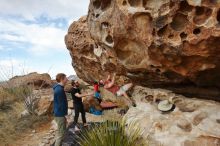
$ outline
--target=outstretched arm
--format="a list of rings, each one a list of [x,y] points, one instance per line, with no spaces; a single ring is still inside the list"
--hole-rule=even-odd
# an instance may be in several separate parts
[[[111,79],[111,76],[109,74],[107,77],[107,81]]]
[[[74,95],[79,98],[80,98],[88,96],[91,96],[95,93],[92,92],[90,93],[83,94],[77,93]]]
[[[110,88],[115,84],[115,78],[116,74],[114,74],[111,82],[105,85],[104,88],[107,88],[105,89]]]

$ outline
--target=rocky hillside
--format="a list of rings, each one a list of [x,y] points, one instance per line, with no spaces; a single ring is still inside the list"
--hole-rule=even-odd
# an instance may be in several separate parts
[[[79,20],[71,25],[65,38],[66,45],[72,57],[73,65],[79,77],[86,81],[90,81],[95,79],[99,79],[110,73],[116,72],[121,82],[129,80],[145,86],[167,87],[177,92],[181,92],[200,95],[201,96],[207,96],[207,91],[204,92],[204,88],[216,89],[212,96],[219,96],[220,78],[220,47],[220,2],[216,0],[165,0],[161,1],[151,0],[90,0],[88,15],[83,17]],[[202,93],[196,90],[200,86]]]

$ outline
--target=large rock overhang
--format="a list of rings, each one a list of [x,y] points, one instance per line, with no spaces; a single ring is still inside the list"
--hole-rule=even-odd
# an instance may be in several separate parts
[[[73,66],[79,77],[86,81],[98,80],[104,78],[107,74],[117,72],[119,84],[124,82],[131,81],[144,86],[168,88],[180,93],[184,93],[194,95],[214,97],[219,97],[220,79],[220,6],[219,1],[213,1],[205,0],[199,1],[195,0],[181,1],[163,0],[165,1],[145,0],[91,0],[90,3],[88,15],[83,17],[78,21],[71,25],[65,38],[65,42],[73,60]]]

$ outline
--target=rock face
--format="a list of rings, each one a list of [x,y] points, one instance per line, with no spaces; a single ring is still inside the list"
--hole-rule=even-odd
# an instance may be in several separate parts
[[[133,97],[136,101],[138,107],[133,107],[129,109],[125,117],[128,123],[132,122],[136,122],[142,133],[142,137],[148,142],[150,146],[161,146],[159,145],[168,146],[220,146],[220,125],[217,121],[220,117],[220,104],[217,102],[205,100],[193,99],[186,98],[182,96],[174,94],[171,91],[158,89],[152,89],[136,86],[134,90]],[[176,107],[173,112],[165,113],[160,112],[157,108],[157,104],[149,102],[147,98],[151,96],[161,100],[168,99],[172,96]],[[191,110],[185,111],[181,110],[183,107],[183,105],[189,109],[191,108]]]
[[[46,73],[44,74],[39,74],[35,72],[33,73],[32,73],[22,76],[16,76],[12,78],[8,81],[8,84],[11,86],[19,87],[20,86],[30,86],[36,89],[47,88],[51,87],[52,85],[52,83],[50,75]],[[7,84],[6,85],[7,87]]]
[[[37,105],[36,111],[34,112],[36,112],[38,116],[47,115],[45,114],[50,115],[54,114],[53,113],[53,96],[49,95],[45,96],[41,96],[41,97],[38,102]]]
[[[118,77],[122,77],[125,81],[130,80],[142,85],[153,86],[171,86],[184,85],[189,86],[194,85],[201,87],[220,87],[220,32],[220,2],[216,0],[165,0],[161,1],[153,0],[91,0],[87,17],[83,17],[78,21],[72,23],[65,38],[66,45],[72,57],[73,65],[79,77],[86,81],[96,80],[104,77],[106,74],[116,72]]]

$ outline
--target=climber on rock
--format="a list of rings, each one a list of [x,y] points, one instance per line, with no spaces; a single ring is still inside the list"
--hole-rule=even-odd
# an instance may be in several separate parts
[[[125,98],[129,99],[130,102],[131,100],[131,99],[126,92],[130,89],[132,88],[133,84],[131,83],[126,84],[122,86],[121,87],[115,84],[115,78],[116,74],[115,73],[111,79],[111,77],[109,74],[107,78],[105,81],[101,80],[100,81],[100,85],[101,83],[104,87],[106,89],[116,95],[117,97],[122,96],[127,97]],[[135,104],[133,101],[132,104],[133,105],[135,106]]]

